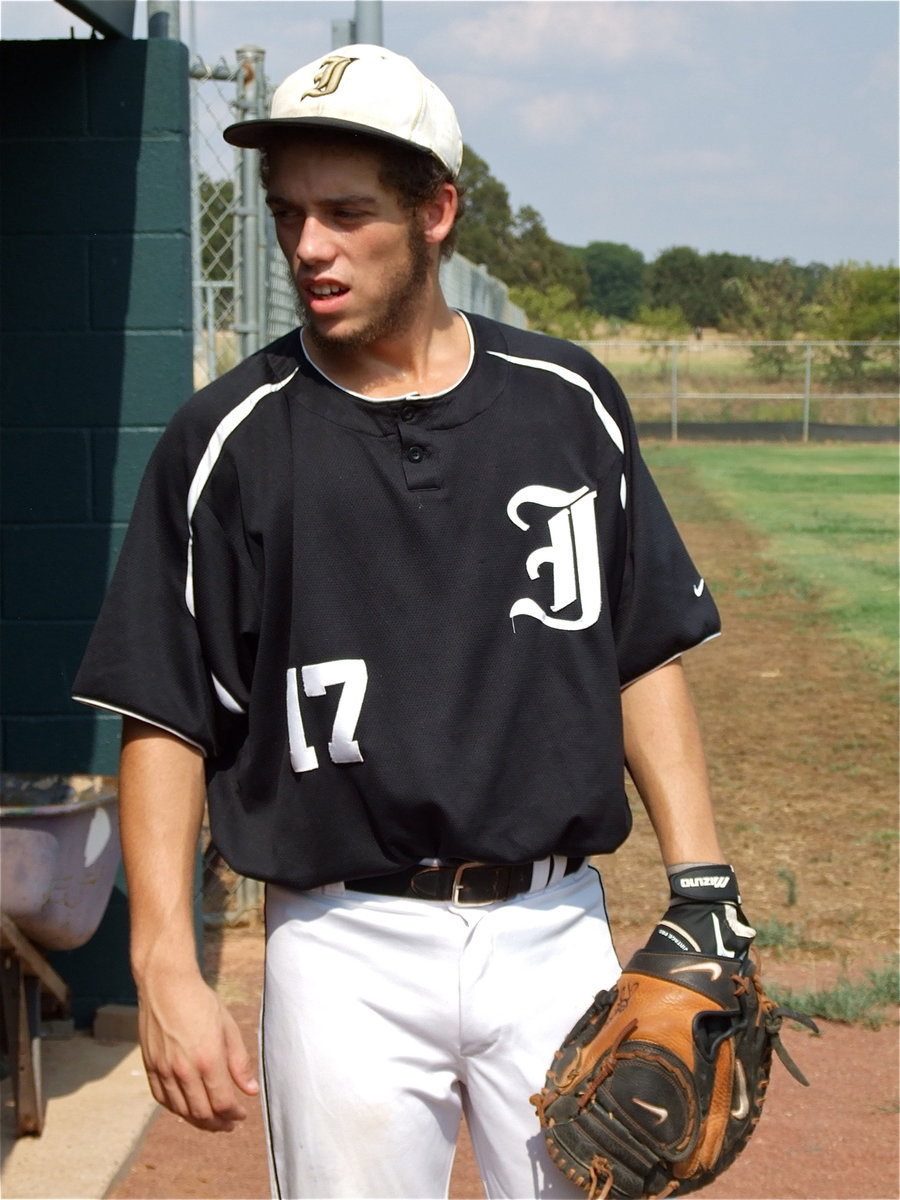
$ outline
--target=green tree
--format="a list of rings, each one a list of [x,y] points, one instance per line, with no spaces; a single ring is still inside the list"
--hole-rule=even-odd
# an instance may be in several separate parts
[[[512,213],[507,188],[493,176],[487,162],[465,145],[460,180],[466,189],[466,210],[460,225],[458,248],[461,254],[478,264],[484,264],[489,272],[510,286],[544,288],[556,283],[571,290],[576,298],[576,308],[585,305],[589,291],[589,282],[586,269],[576,253],[550,237],[540,213],[526,205]]]
[[[836,340],[870,340],[883,339],[896,340],[900,334],[900,270],[893,266],[884,267],[848,262],[835,267],[820,288],[818,302],[814,314],[814,325],[818,334]]]
[[[641,303],[643,295],[646,264],[642,253],[625,244],[609,242],[591,242],[586,248],[573,250],[585,264],[590,286],[588,301],[591,307],[604,316],[630,320],[634,318]]]
[[[646,282],[646,304],[649,309],[666,310],[679,308],[691,326],[702,326],[714,323],[709,320],[710,308],[706,285],[706,272],[702,256],[694,249],[684,245],[664,250],[648,267]]]
[[[531,285],[510,287],[510,299],[524,309],[532,327],[542,332],[573,340],[588,340],[592,336],[598,315],[592,309],[579,306],[575,295],[571,289],[560,283],[552,283],[545,288]]]
[[[707,320],[698,324],[707,324],[718,329],[725,328],[733,316],[732,309],[734,297],[730,289],[733,280],[742,281],[750,278],[762,268],[761,262],[748,256],[740,256],[725,252],[713,252],[703,256],[705,276],[705,287],[708,306]]]
[[[788,259],[791,264],[794,277],[802,289],[803,303],[807,305],[816,300],[819,290],[830,275],[832,268],[820,262],[815,262],[804,265],[799,265]]]
[[[458,248],[460,253],[477,264],[484,264],[490,272],[504,279],[512,257],[513,227],[513,215],[506,187],[491,174],[488,164],[466,144],[459,178],[466,190],[466,210],[460,225]]]
[[[804,310],[804,287],[792,261],[786,259],[770,264],[758,264],[752,274],[732,276],[724,286],[730,301],[729,316],[724,326],[762,342],[782,343],[790,341],[801,326]],[[781,379],[794,357],[790,345],[755,345],[750,352],[752,361],[765,373]]]
[[[585,265],[569,248],[551,238],[539,212],[530,206],[522,206],[515,214],[513,229],[513,257],[505,281],[511,286],[531,286],[545,289],[552,284],[558,284],[574,293],[576,307],[583,307],[587,302],[590,284]]]
[[[646,347],[646,352],[651,360],[655,359],[662,374],[666,371],[669,360],[665,343],[680,340],[689,332],[690,327],[680,306],[676,305],[652,308],[645,304],[640,307],[636,316],[637,321],[657,344]]]
[[[810,332],[822,339],[857,343],[836,348],[831,359],[832,370],[841,377],[850,377],[857,384],[862,384],[866,367],[873,357],[872,343],[882,340],[897,340],[900,335],[900,271],[897,267],[847,262],[836,266],[819,289],[817,303],[810,308]]]
[[[652,308],[680,307],[691,326],[721,328],[731,315],[730,308],[734,298],[729,290],[730,280],[749,276],[757,267],[757,260],[728,253],[713,253],[702,255],[692,247],[678,246],[664,251],[648,266],[646,276],[646,302]]]
[[[643,304],[639,309],[637,315],[637,321],[642,326],[652,335],[661,340],[674,340],[685,336],[690,330],[690,325],[684,313],[678,305],[653,308]]]

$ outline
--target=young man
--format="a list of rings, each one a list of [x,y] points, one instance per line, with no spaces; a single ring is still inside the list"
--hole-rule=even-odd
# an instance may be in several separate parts
[[[599,878],[586,857],[616,849],[631,827],[623,786],[623,755],[653,821],[665,865],[721,864],[702,750],[678,655],[719,632],[717,612],[642,463],[626,402],[610,374],[579,348],[448,309],[438,282],[439,258],[454,238],[462,141],[450,102],[407,60],[375,46],[349,46],[299,70],[275,94],[271,119],[229,127],[229,142],[264,149],[268,200],[297,291],[303,326],[252,357],[184,405],[161,440],[143,482],[124,551],[75,688],[80,699],[124,714],[120,804],[144,1059],[156,1099],[203,1129],[230,1130],[259,1086],[234,1024],[199,972],[192,933],[192,867],[207,793],[214,840],[236,871],[267,881],[267,968],[262,1021],[262,1069],[273,1185],[277,1196],[440,1196],[446,1193],[461,1110],[465,1109],[488,1196],[580,1195],[550,1163],[530,1101],[556,1047],[595,993],[619,976]],[[729,947],[748,944],[726,903],[715,926]]]

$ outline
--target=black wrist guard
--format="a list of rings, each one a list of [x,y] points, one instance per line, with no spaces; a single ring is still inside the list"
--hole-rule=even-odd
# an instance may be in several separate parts
[[[739,958],[745,954],[756,932],[749,926],[740,907],[740,896],[734,871],[729,864],[701,864],[674,872],[670,878],[671,903],[665,915],[657,925],[646,946],[647,951],[693,953],[723,958]]]

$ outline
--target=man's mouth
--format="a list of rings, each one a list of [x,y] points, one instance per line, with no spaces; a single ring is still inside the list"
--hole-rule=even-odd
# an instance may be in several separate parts
[[[345,293],[348,289],[342,285],[325,283],[327,284],[312,284],[308,285],[307,290],[310,295],[317,298],[325,298]]]

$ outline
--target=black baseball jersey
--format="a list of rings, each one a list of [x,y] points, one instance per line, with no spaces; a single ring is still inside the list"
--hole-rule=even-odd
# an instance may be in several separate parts
[[[376,402],[340,389],[308,362],[296,331],[260,351],[189,400],[174,417],[149,462],[116,572],[75,684],[77,699],[140,718],[175,733],[205,753],[213,838],[235,870],[298,888],[393,871],[430,857],[517,863],[554,853],[577,856],[614,850],[631,828],[624,786],[620,688],[719,632],[718,614],[641,459],[626,401],[612,376],[586,351],[564,342],[472,316],[473,357],[463,381],[443,394]]]

